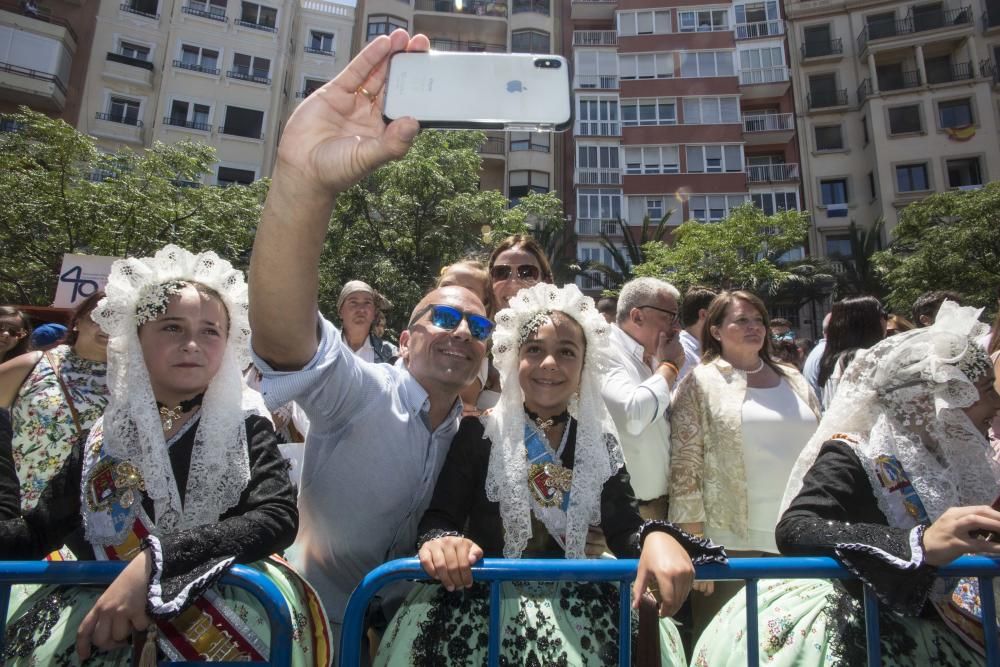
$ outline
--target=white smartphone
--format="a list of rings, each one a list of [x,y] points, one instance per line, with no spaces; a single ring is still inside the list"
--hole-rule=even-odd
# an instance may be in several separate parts
[[[563,131],[572,125],[572,94],[568,64],[563,57],[554,55],[492,53],[433,52],[400,52],[393,55],[389,64],[383,113],[386,122],[407,116],[416,118],[422,127],[454,129],[502,129],[512,131]]]

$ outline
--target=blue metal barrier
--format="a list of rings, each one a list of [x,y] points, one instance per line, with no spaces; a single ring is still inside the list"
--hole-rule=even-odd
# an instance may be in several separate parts
[[[109,585],[125,567],[125,562],[94,562],[0,561],[0,638],[5,634],[10,592],[10,585],[17,584],[98,585]],[[292,623],[289,610],[278,587],[260,571],[241,565],[234,565],[221,579],[222,584],[242,588],[254,596],[264,609],[270,622],[271,635],[269,661],[263,662],[217,663],[212,664],[237,664],[248,667],[287,666],[291,664],[292,637]],[[207,664],[199,662],[161,662],[159,667],[176,667]]]
[[[620,637],[629,637],[631,630],[630,597],[638,561],[632,560],[484,559],[473,567],[473,580],[490,582],[489,667],[497,667],[499,660],[499,623],[500,581],[612,581],[620,583]],[[762,579],[854,579],[854,575],[831,557],[796,557],[792,558],[732,558],[727,565],[706,565],[697,567],[697,578],[701,580],[746,580],[748,666],[758,666],[758,631],[757,582]],[[429,579],[415,557],[389,562],[370,572],[357,587],[348,601],[340,640],[339,663],[341,667],[359,667],[365,612],[373,596],[384,586],[395,581]],[[994,596],[990,579],[1000,575],[1000,560],[982,556],[965,556],[938,570],[940,576],[979,577],[988,665],[1000,665],[1000,649],[997,644]],[[866,585],[864,593],[869,666],[881,666],[877,599]],[[619,646],[619,665],[631,665],[630,642],[622,641]]]

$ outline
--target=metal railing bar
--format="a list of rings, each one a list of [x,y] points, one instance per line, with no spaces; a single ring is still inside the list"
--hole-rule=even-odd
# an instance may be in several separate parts
[[[488,663],[489,667],[499,667],[500,621],[501,589],[501,582],[497,580],[490,581],[490,613],[488,635]]]
[[[879,604],[876,595],[868,586],[863,586],[863,596],[866,631],[867,661],[869,667],[879,667],[881,663],[881,650],[879,624]]]
[[[747,630],[747,665],[759,665],[759,620],[757,579],[747,579],[745,588],[746,604]]]
[[[619,580],[619,587],[619,665],[631,665],[631,589],[626,580]]]

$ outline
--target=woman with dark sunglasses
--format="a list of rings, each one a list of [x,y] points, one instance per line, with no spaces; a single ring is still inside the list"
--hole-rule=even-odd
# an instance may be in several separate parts
[[[543,250],[532,237],[525,235],[512,235],[501,241],[489,256],[488,267],[493,295],[493,306],[498,311],[509,306],[510,299],[516,295],[518,291],[541,282],[553,283],[553,275],[549,262]]]

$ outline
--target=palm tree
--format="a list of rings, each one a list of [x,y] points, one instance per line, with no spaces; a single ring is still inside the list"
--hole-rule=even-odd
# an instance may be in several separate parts
[[[567,225],[564,218],[549,218],[532,229],[532,235],[543,249],[552,268],[555,284],[561,285],[573,282],[581,269],[575,258],[575,250],[577,239],[576,233],[572,225]]]
[[[882,230],[886,221],[880,216],[869,228],[860,230],[852,219],[848,229],[850,239],[851,259],[841,262],[843,269],[837,276],[837,284],[835,290],[836,297],[841,298],[850,295],[865,294],[883,298],[887,291],[881,275],[872,260],[873,255],[881,249]]]
[[[616,219],[623,239],[620,246],[615,244],[610,235],[603,231],[601,233],[601,245],[613,260],[613,264],[609,265],[601,262],[587,262],[580,270],[589,271],[600,281],[605,293],[616,295],[623,285],[634,278],[632,268],[645,262],[646,258],[643,246],[650,241],[663,242],[669,230],[667,223],[672,211],[667,211],[654,227],[649,216],[643,218],[638,237],[633,237],[629,225],[622,219]]]

